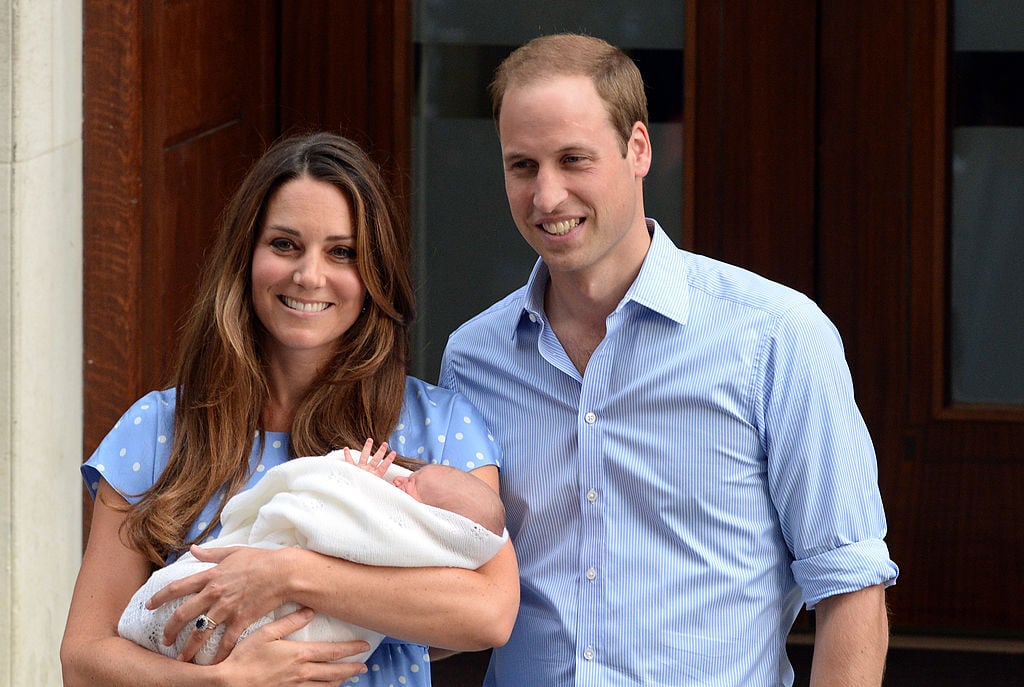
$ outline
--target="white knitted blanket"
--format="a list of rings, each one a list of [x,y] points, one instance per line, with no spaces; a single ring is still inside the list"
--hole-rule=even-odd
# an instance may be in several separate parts
[[[387,482],[410,471],[392,464],[383,479],[345,461],[341,450],[324,456],[296,458],[273,468],[252,488],[236,495],[224,506],[221,535],[202,546],[207,547],[246,545],[272,549],[296,546],[367,565],[406,567],[432,566],[477,568],[496,554],[508,537],[507,531],[500,537],[465,517],[419,502]],[[190,597],[176,599],[150,612],[144,603],[168,583],[213,567],[186,553],[173,563],[153,573],[147,582],[133,595],[118,624],[119,635],[175,659],[194,627],[187,623],[172,647],[162,645],[163,628],[173,611]],[[366,640],[372,650],[345,660],[364,661],[384,636],[318,612],[308,625],[287,637],[296,640],[329,641]],[[193,661],[203,665],[211,663],[225,628],[216,627]],[[300,608],[289,602],[257,621],[243,632],[243,638],[263,625]]]

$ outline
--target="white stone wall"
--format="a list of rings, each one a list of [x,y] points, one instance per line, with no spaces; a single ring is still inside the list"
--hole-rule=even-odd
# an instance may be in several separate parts
[[[57,686],[61,684],[58,649],[81,553],[81,484],[78,471],[82,441],[82,0],[0,0],[0,686]]]

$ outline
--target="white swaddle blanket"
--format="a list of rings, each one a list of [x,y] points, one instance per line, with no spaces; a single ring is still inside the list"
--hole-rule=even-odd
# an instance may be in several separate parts
[[[437,566],[476,569],[496,554],[508,537],[507,531],[501,537],[463,516],[419,502],[390,483],[395,476],[411,474],[397,465],[390,466],[383,479],[347,462],[341,450],[323,456],[296,458],[269,470],[255,486],[230,498],[221,515],[222,529],[219,537],[202,545],[207,548],[243,545],[274,549],[295,546],[366,565],[406,567]],[[120,636],[175,659],[194,627],[190,622],[179,634],[173,647],[164,646],[161,638],[168,618],[188,597],[177,598],[150,612],[144,603],[168,583],[213,567],[186,552],[175,562],[153,573],[147,582],[134,594],[117,625]],[[286,638],[298,640],[327,641],[366,640],[371,646],[370,651],[345,660],[364,661],[383,639],[383,635],[318,612],[309,624]],[[224,630],[223,625],[213,631],[193,661],[205,665],[211,663]],[[257,621],[242,633],[243,638],[263,625],[300,608],[289,602]]]

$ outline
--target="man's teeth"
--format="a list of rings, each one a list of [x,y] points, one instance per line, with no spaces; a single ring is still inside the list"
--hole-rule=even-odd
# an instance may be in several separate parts
[[[322,302],[312,303],[306,303],[292,299],[282,295],[282,300],[289,308],[303,312],[319,312],[326,309],[330,304]]]
[[[577,218],[566,220],[553,223],[542,223],[543,230],[547,233],[555,235],[563,235],[580,224],[580,220]]]

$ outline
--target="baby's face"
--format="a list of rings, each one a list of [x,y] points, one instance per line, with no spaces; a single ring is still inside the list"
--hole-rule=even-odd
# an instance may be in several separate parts
[[[444,489],[445,470],[441,465],[431,464],[423,467],[408,476],[396,477],[391,484],[408,494],[419,502],[432,503],[431,496]]]

